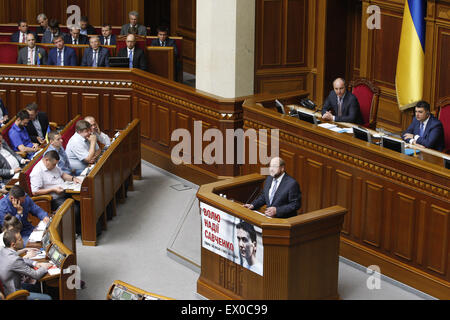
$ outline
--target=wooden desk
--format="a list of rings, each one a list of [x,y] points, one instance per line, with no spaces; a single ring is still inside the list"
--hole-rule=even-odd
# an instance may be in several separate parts
[[[280,129],[280,156],[286,160],[288,173],[294,177],[300,184],[302,192],[303,208],[307,212],[324,208],[334,205],[339,205],[348,209],[341,236],[341,255],[365,266],[378,265],[382,273],[438,298],[450,299],[450,264],[448,252],[450,237],[450,171],[439,165],[397,153],[343,134],[339,134],[275,112],[257,105],[259,101],[257,96],[244,102],[244,129]],[[260,165],[252,166],[246,165],[243,169],[244,175],[260,171]]]
[[[103,227],[106,231],[106,209],[111,200],[115,206],[116,194],[119,190],[124,198],[126,181],[132,186],[133,176],[141,178],[141,155],[140,132],[140,120],[135,119],[127,127],[111,145],[101,157],[95,166],[84,180],[82,184],[80,196],[82,233],[82,239],[83,245],[92,246],[97,246],[96,224],[101,218]]]
[[[173,300],[173,299],[163,296],[148,292],[131,285],[122,281],[116,280],[111,286],[108,291],[106,299],[109,300]]]
[[[347,209],[336,206],[285,219],[272,219],[245,208],[236,201],[243,203],[256,190],[261,187],[266,177],[256,174],[230,179],[200,187],[197,196],[200,202],[202,221],[202,225],[207,225],[209,220],[214,220],[218,227],[213,229],[206,227],[202,228],[202,244],[214,234],[223,243],[232,243],[226,247],[219,244],[220,250],[210,250],[215,241],[207,242],[201,247],[201,274],[197,283],[197,292],[210,299],[285,300],[312,299],[338,299],[339,236]],[[235,224],[244,221],[261,230],[262,235],[256,235],[256,259],[262,263],[263,267],[261,271],[252,271],[240,265],[239,246]],[[221,198],[219,194],[227,194],[227,199]],[[224,250],[227,255],[221,255]]]

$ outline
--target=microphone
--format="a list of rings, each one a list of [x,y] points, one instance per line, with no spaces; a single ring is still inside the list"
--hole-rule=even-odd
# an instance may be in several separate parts
[[[245,203],[245,204],[249,204],[251,203],[250,201],[255,195],[258,190],[259,192],[259,186],[257,186],[251,195]]]

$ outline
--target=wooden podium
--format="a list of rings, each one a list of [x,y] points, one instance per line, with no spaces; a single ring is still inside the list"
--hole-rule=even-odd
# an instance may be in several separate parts
[[[253,174],[202,186],[197,195],[201,206],[211,207],[227,217],[232,216],[244,221],[262,230],[263,258],[263,276],[258,274],[239,264],[212,251],[203,244],[205,234],[210,234],[209,231],[202,231],[201,266],[201,273],[197,283],[197,292],[204,297],[215,300],[234,299],[259,300],[338,299],[338,272],[340,233],[347,209],[336,206],[286,219],[272,219],[243,207],[251,195],[258,195],[266,177],[257,174]],[[201,214],[206,213],[203,208]],[[239,246],[235,241],[235,247]]]

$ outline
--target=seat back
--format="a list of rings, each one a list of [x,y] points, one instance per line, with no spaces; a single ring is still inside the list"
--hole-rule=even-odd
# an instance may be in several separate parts
[[[0,53],[1,51],[0,58],[0,64],[15,64],[17,63],[18,53],[18,48],[17,44],[13,43],[1,43],[0,46]]]
[[[450,153],[450,96],[448,96],[443,98],[438,102],[437,107],[437,117],[441,122],[443,126],[444,131],[445,143],[445,147],[444,152],[449,153]]]
[[[362,78],[352,81],[349,86],[349,91],[353,93],[356,97],[360,105],[360,109],[363,119],[363,126],[375,130],[376,128],[377,118],[380,89],[367,79]]]
[[[9,136],[9,131],[14,124],[16,120],[16,116],[14,116],[5,126],[1,128],[1,133],[3,137],[3,138],[12,149],[12,147],[11,142]]]

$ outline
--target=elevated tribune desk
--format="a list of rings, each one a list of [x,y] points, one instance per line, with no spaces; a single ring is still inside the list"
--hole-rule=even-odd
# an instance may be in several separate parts
[[[355,138],[347,134],[337,133],[289,116],[280,114],[272,109],[275,99],[280,99],[285,105],[294,104],[289,97],[278,98],[275,94],[272,98],[256,96],[244,102],[244,129],[267,129],[271,138],[271,129],[279,129],[279,139],[280,155],[285,160],[289,172],[300,184],[302,192],[303,211],[308,212],[325,208],[335,205],[340,205],[348,210],[342,229],[340,251],[341,255],[364,266],[376,265],[380,267],[381,273],[441,299],[450,299],[450,257],[449,253],[450,237],[450,170],[444,168],[442,159],[437,163],[399,153]],[[243,174],[259,172],[261,168],[257,165],[244,165]],[[430,155],[439,153],[422,150]]]
[[[197,284],[197,292],[210,299],[338,299],[338,283],[339,237],[346,209],[336,206],[286,219],[272,219],[241,206],[250,196],[260,190],[266,177],[254,174],[202,186],[197,195],[200,202],[202,222],[201,274]],[[236,225],[242,221],[250,224],[256,233],[256,263],[248,267],[241,256]],[[227,200],[219,195],[226,195]]]

